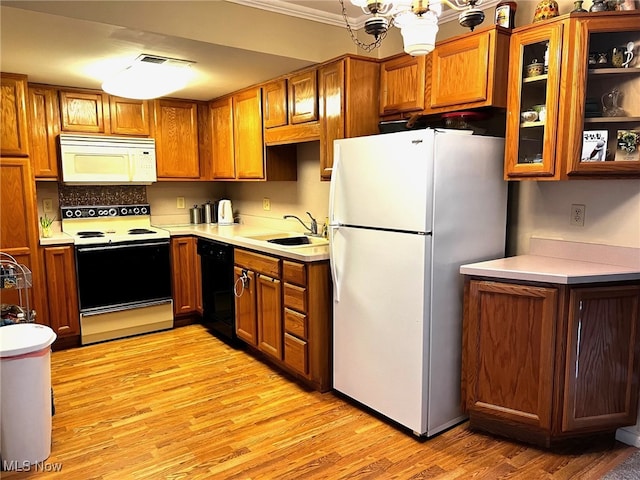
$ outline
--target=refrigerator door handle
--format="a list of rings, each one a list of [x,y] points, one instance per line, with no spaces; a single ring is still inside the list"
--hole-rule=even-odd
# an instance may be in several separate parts
[[[335,253],[334,252],[335,245],[334,240],[334,232],[340,228],[336,226],[329,227],[329,239],[330,261],[331,276],[332,276],[334,287],[334,301],[339,303],[340,299],[340,284],[337,270]]]
[[[337,180],[339,175],[340,157],[340,145],[334,145],[334,161],[331,178],[330,184],[329,201],[329,225],[336,225],[335,216],[335,202],[336,188]]]

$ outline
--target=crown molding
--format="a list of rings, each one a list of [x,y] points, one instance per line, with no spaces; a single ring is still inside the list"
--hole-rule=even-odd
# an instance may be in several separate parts
[[[342,14],[335,14],[314,9],[278,0],[224,0],[232,3],[299,18],[344,28],[345,24]],[[450,8],[445,8],[439,18],[439,23],[443,23],[455,20],[457,20],[461,12]],[[356,18],[348,16],[348,20],[352,28],[356,30],[363,28],[368,15],[364,14]],[[495,6],[500,0],[483,0],[479,8],[485,11],[490,8]],[[487,19],[491,20],[491,16],[487,15]],[[338,4],[338,0],[334,1]],[[347,2],[350,0],[343,0]]]

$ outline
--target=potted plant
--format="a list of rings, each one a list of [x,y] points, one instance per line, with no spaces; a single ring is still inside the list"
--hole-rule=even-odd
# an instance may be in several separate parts
[[[52,229],[52,225],[55,220],[55,216],[54,218],[49,218],[45,213],[44,217],[41,216],[39,220],[42,228],[42,236],[46,238],[52,237],[53,234]]]

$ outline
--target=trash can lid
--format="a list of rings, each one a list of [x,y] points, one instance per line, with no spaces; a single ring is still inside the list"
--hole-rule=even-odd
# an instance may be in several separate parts
[[[23,323],[0,327],[0,358],[11,357],[36,352],[50,346],[55,340],[57,336],[50,327],[43,325],[31,323]]]

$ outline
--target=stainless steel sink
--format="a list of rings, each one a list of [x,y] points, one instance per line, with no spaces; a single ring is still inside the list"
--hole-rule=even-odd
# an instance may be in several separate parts
[[[283,247],[295,248],[302,247],[308,247],[328,245],[328,239],[321,237],[316,237],[298,234],[299,233],[283,233],[279,234],[271,234],[251,236],[247,236],[246,238],[271,243]]]

